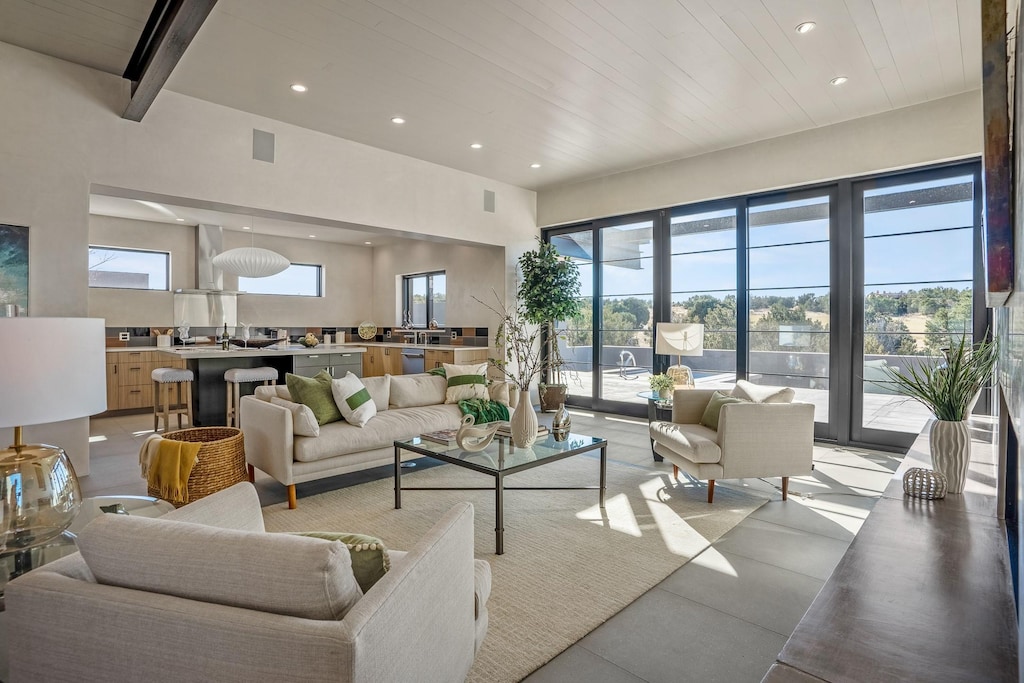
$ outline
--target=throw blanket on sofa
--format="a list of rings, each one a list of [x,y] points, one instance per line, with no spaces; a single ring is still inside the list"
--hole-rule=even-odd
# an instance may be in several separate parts
[[[508,421],[510,418],[508,407],[497,401],[475,398],[473,399],[465,399],[458,402],[459,407],[463,414],[470,414],[474,416],[476,424],[481,424],[486,422],[501,421]]]

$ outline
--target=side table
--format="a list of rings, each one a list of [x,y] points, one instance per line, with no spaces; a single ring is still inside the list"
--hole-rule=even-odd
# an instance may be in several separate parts
[[[661,397],[657,392],[651,391],[637,392],[637,397],[642,398],[647,400],[648,408],[648,418],[649,424],[658,420],[671,420],[673,401],[672,397],[666,398]],[[650,439],[653,458],[655,462],[663,462],[663,457],[654,452],[654,440]]]

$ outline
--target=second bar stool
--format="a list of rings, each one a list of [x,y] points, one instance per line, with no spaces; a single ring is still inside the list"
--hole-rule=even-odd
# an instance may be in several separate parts
[[[170,429],[169,419],[171,415],[177,415],[178,429],[182,427],[182,415],[187,416],[189,427],[194,427],[192,407],[192,383],[195,377],[191,370],[180,368],[155,368],[151,374],[154,391],[154,432],[159,431],[159,419],[163,416],[165,432]],[[177,403],[172,407],[171,402],[172,390],[177,387]]]
[[[276,385],[278,377],[278,371],[271,367],[259,367],[255,368],[235,368],[227,370],[223,376],[226,383],[226,425],[230,427],[239,427],[238,410],[240,399],[240,383],[261,382],[265,385],[269,384]]]

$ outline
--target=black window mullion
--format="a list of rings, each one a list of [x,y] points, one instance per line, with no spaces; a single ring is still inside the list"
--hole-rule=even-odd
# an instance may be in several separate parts
[[[749,277],[749,259],[747,246],[749,242],[748,225],[749,198],[740,198],[736,205],[736,269],[736,378],[748,379],[749,367],[749,295],[748,291]]]

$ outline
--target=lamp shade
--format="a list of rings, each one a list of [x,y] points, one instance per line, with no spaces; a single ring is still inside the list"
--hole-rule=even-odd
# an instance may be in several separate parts
[[[106,410],[105,320],[100,318],[65,318],[20,317],[0,319],[0,376],[4,389],[0,394],[0,427],[13,427],[56,422],[89,416]]]
[[[657,323],[656,354],[680,356],[703,356],[703,347],[704,325],[697,323]]]
[[[216,256],[212,259],[212,264],[218,268],[236,275],[252,278],[266,277],[274,275],[284,271],[291,265],[289,260],[280,254],[269,250],[250,246],[231,249]]]

